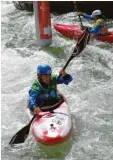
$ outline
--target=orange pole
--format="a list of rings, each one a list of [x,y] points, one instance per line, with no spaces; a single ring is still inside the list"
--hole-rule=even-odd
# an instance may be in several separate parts
[[[35,16],[35,20],[36,34],[37,40],[39,45],[45,46],[46,45],[50,45],[52,42],[52,32],[51,27],[50,12],[49,1],[34,1],[33,3]]]

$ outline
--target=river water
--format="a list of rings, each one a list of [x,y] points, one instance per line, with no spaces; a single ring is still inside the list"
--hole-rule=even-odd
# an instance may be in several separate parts
[[[113,44],[104,43],[96,40],[91,41],[80,55],[71,61],[66,70],[69,74],[73,75],[73,81],[67,86],[59,84],[58,89],[66,96],[68,101],[73,123],[72,140],[72,144],[69,151],[64,156],[59,158],[55,155],[51,158],[44,154],[30,135],[25,143],[11,148],[8,144],[13,135],[29,122],[25,111],[25,107],[29,89],[31,85],[36,77],[36,68],[38,64],[50,64],[53,69],[53,73],[58,73],[61,68],[65,65],[66,61],[71,54],[76,43],[75,41],[65,38],[56,32],[52,26],[53,38],[53,44],[49,47],[41,48],[36,44],[34,19],[34,15],[26,11],[20,11],[14,8],[12,2],[2,2],[1,11],[1,70],[2,74],[1,79],[1,135],[2,133],[1,142],[1,146],[2,160],[55,160],[59,159],[66,160],[113,160]],[[75,13],[71,12],[60,16],[55,15],[51,15],[51,23],[75,24],[74,23],[79,24],[79,20]],[[84,20],[84,23],[88,25],[90,23]],[[112,24],[109,30],[113,30]],[[109,23],[113,24],[112,19]]]

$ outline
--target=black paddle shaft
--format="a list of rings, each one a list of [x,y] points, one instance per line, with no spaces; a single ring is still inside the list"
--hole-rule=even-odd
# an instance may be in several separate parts
[[[84,30],[84,28],[80,15],[79,18],[81,25],[81,29]]]
[[[64,71],[70,62],[75,56],[72,55],[68,60],[63,68]]]
[[[79,17],[78,15],[81,25],[81,29],[84,30],[84,28],[81,18],[80,14]],[[75,11],[79,12],[78,8],[76,6],[76,10]]]

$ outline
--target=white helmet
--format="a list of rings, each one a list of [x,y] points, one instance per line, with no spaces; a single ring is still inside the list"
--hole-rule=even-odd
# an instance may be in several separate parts
[[[102,14],[103,13],[99,10],[96,10],[92,12],[92,16],[97,16]]]

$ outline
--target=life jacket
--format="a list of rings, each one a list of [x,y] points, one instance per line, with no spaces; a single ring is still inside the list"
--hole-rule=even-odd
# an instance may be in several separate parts
[[[55,75],[51,75],[50,84],[49,82],[48,89],[43,88],[43,87],[39,81],[40,80],[36,79],[31,88],[31,89],[36,90],[39,94],[40,95],[36,98],[38,98],[38,102],[42,103],[40,102],[44,100],[44,99],[53,98],[58,98],[59,100],[60,96],[61,95],[57,94],[57,76]]]
[[[109,33],[107,27],[105,23],[105,20],[101,18],[99,20],[98,18],[95,22],[94,20],[94,26],[99,25],[101,26],[101,28],[99,32],[99,33],[96,34],[103,35],[108,35]]]

